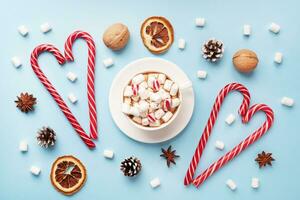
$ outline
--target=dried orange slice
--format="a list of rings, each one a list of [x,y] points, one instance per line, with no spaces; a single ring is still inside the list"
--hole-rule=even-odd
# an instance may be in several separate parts
[[[64,156],[58,157],[52,165],[50,177],[52,185],[60,192],[66,195],[72,195],[81,189],[86,180],[86,171],[85,167],[81,162],[81,161],[74,157],[70,155],[66,155],[68,156]]]
[[[159,54],[164,52],[168,50],[172,44],[174,40],[174,32],[173,28],[171,24],[166,18],[158,16],[154,16],[146,19],[143,23],[141,27],[140,33],[144,44],[148,50],[152,52],[152,53]]]

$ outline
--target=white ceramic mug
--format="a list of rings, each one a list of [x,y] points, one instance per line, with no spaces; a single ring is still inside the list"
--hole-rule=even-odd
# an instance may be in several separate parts
[[[179,93],[178,97],[179,97],[181,103],[180,104],[176,110],[172,117],[168,122],[164,123],[161,125],[157,127],[149,127],[143,126],[139,124],[134,122],[128,115],[127,118],[130,122],[131,123],[138,128],[143,130],[150,131],[154,131],[162,129],[167,126],[171,124],[178,115],[182,108],[182,103],[184,98],[182,94],[184,94],[184,90],[188,89],[192,87],[192,82],[189,80],[188,80],[183,83],[179,84],[175,81],[172,78],[171,80],[179,85]],[[156,72],[159,73],[163,73],[161,72]],[[169,77],[167,74],[166,75]]]

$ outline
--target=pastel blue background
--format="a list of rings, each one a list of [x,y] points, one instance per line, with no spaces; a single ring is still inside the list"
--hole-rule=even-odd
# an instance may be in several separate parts
[[[0,103],[1,134],[0,157],[0,200],[42,199],[195,199],[300,199],[299,184],[300,173],[299,166],[299,116],[298,103],[300,99],[299,62],[300,47],[299,42],[300,29],[299,22],[299,1],[295,0],[278,1],[270,0],[263,1],[259,0],[245,1],[238,0],[182,1],[164,1],[160,0],[144,1],[36,1],[32,0],[22,1],[11,0],[1,3],[0,14],[2,31],[1,32],[0,68],[1,72],[0,85],[1,96]],[[161,144],[144,144],[133,141],[120,132],[113,122],[108,109],[108,93],[113,78],[124,65],[136,59],[153,55],[143,46],[139,33],[140,25],[145,18],[154,15],[164,15],[171,21],[175,30],[175,42],[167,54],[156,56],[175,62],[187,73],[194,85],[196,103],[193,117],[186,129],[177,138]],[[88,31],[95,39],[97,50],[96,89],[100,136],[95,150],[89,150],[78,137],[48,92],[41,84],[31,69],[29,58],[34,47],[42,43],[52,43],[62,50],[64,42],[68,35],[78,29]],[[234,81],[242,83],[250,90],[252,96],[251,103],[264,102],[274,109],[276,119],[272,128],[264,137],[211,177],[199,189],[183,186],[183,178],[208,117],[218,91],[226,84]],[[86,71],[87,49],[85,42],[78,40],[74,46],[75,62],[60,67],[51,55],[43,54],[39,60],[42,68],[69,106],[84,128],[88,129],[88,122],[86,92]],[[229,113],[236,113],[241,101],[241,95],[236,93],[229,96],[224,103],[214,131],[208,143],[198,170],[202,170],[248,135],[264,121],[264,116],[261,112],[255,116],[248,125],[242,125],[239,118],[231,127],[227,126],[224,121]],[[67,154],[75,155],[86,165],[88,172],[88,179],[83,189],[72,197],[66,197],[57,192],[52,186],[49,180],[50,167],[55,158]],[[122,22],[128,26],[131,34],[130,42],[124,51],[115,53],[105,47],[101,38],[106,27],[115,22]],[[257,52],[260,60],[258,67],[254,73],[248,76],[238,73],[232,65],[231,58],[234,52],[241,48],[250,48]],[[226,47],[224,58],[217,64],[208,63],[200,55],[201,44],[212,36],[223,41]],[[124,157],[135,155],[141,159],[143,166],[140,176],[132,180],[123,176],[119,170],[119,164]],[[51,127],[57,132],[58,140],[54,149],[43,149],[37,145],[35,137],[37,130],[46,125]],[[33,113],[23,114],[15,106],[16,96],[25,91],[32,93],[37,97],[38,102]],[[181,157],[177,161],[177,165],[167,168],[164,160],[159,157],[161,147],[167,148],[171,144]],[[273,166],[260,169],[254,161],[257,154],[263,150],[272,153],[276,160]],[[289,96],[295,99],[296,104],[292,109],[281,106],[280,101],[282,96]],[[269,24],[274,21],[282,26],[280,34],[274,35],[267,30]],[[10,58],[15,55],[20,56],[23,61],[23,66],[17,70],[11,65]],[[23,23],[31,30],[27,38],[22,38],[16,28]],[[40,32],[39,25],[47,21],[53,26],[53,30],[45,35]],[[207,25],[203,28],[194,27],[194,18],[202,16],[207,19]],[[23,154],[18,151],[18,143],[25,138],[29,144],[29,151]],[[248,39],[242,35],[242,26],[247,23],[253,27],[253,33]],[[73,71],[79,75],[78,81],[72,85],[65,77],[68,71]],[[273,63],[273,56],[276,51],[283,52],[284,60],[280,66]],[[111,57],[115,60],[115,65],[109,69],[102,67],[102,58]],[[103,149],[112,149],[115,153],[115,160],[106,160],[102,155]],[[238,188],[234,193],[226,187],[225,182],[229,177],[237,183]],[[79,98],[78,105],[71,105],[67,99],[68,92],[74,92]],[[153,177],[160,177],[162,186],[154,190],[148,184]],[[41,166],[42,172],[39,177],[32,176],[29,171],[31,165]],[[227,144],[224,152],[214,149],[214,143],[218,138]],[[252,176],[261,179],[261,187],[257,190],[253,190],[250,185]],[[199,80],[195,73],[200,69],[208,71],[207,80]],[[182,51],[177,48],[177,41],[180,37],[187,41],[186,49]]]

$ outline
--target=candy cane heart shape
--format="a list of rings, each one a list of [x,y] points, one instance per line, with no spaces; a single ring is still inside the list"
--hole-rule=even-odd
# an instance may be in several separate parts
[[[89,148],[94,148],[95,146],[91,138],[87,135],[70,110],[61,97],[53,86],[44,74],[40,68],[38,62],[38,58],[40,54],[44,52],[48,52],[54,55],[60,65],[61,65],[65,63],[65,59],[64,57],[57,48],[50,44],[43,44],[38,46],[33,50],[33,51],[31,55],[31,65],[33,70],[42,83],[46,88],[52,96],[66,117],[69,121],[80,137]]]
[[[73,43],[78,39],[80,38],[86,41],[88,46],[88,63],[87,68],[88,66],[87,73],[87,88],[88,104],[89,108],[90,128],[90,137],[93,139],[97,139],[98,135],[97,130],[97,115],[95,97],[95,89],[94,85],[95,75],[95,58],[96,50],[94,41],[90,34],[86,32],[82,31],[76,31],[70,35],[65,43],[65,55],[66,61],[74,61],[72,50]]]
[[[209,118],[193,157],[188,170],[187,171],[184,181],[185,186],[192,183],[198,188],[206,179],[223,166],[238,155],[250,145],[256,141],[267,132],[272,125],[274,118],[274,114],[271,108],[264,104],[257,104],[253,105],[250,109],[248,109],[250,101],[250,95],[247,89],[243,85],[236,83],[231,83],[226,86],[222,89],[217,97]],[[239,91],[243,95],[244,99],[241,106],[240,105],[239,113],[242,117],[242,122],[247,124],[255,113],[261,111],[266,114],[266,120],[260,128],[255,131],[243,141],[222,157],[203,172],[197,177],[193,180],[194,174],[196,169],[213,127],[217,118],[218,113],[223,102],[228,93],[235,90]]]

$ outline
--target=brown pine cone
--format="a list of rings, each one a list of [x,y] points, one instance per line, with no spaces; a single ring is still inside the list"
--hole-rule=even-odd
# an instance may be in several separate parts
[[[221,58],[222,58],[224,50],[223,43],[221,41],[213,39],[211,39],[206,42],[206,44],[205,42],[202,48],[203,58],[212,62],[215,62]]]

